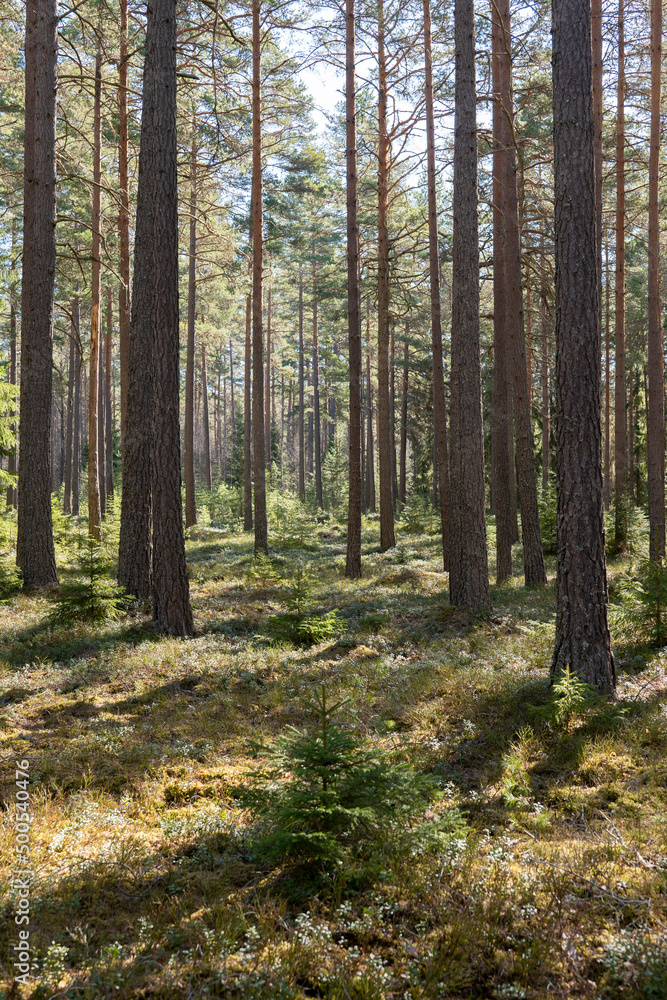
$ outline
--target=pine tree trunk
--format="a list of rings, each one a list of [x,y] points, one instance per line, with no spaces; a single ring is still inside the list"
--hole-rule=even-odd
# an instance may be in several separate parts
[[[634,503],[635,499],[635,493],[634,489],[635,475],[634,434],[634,370],[632,362],[632,339],[631,332],[628,330],[627,345],[629,361],[627,382],[628,384],[628,405],[627,409],[628,419],[628,463],[629,467],[628,476],[628,491],[630,503]]]
[[[271,469],[271,371],[272,331],[271,327],[272,317],[272,289],[270,281],[267,293],[267,318],[266,341],[266,382],[264,426],[265,430],[266,464],[267,472],[270,477]]]
[[[503,202],[506,226],[505,254],[506,274],[506,323],[508,350],[507,357],[513,369],[513,393],[517,467],[525,582],[527,586],[546,583],[538,510],[531,408],[527,369],[521,265],[521,243],[519,225],[517,183],[513,128],[513,107],[510,52],[511,46],[511,28],[509,0],[500,0],[498,7],[501,22],[504,56],[500,63],[501,96],[507,122],[508,145],[503,163]]]
[[[138,228],[135,246],[135,260],[145,253],[152,259],[152,280],[148,290],[152,300],[152,332],[154,375],[154,436],[151,469],[153,566],[152,580],[153,612],[156,628],[167,635],[190,636],[194,630],[190,603],[182,518],[179,394],[178,221],[176,97],[176,0],[154,0],[148,11],[145,53],[144,93],[148,92],[148,127],[154,130],[153,140],[148,146],[149,162],[138,180],[146,185],[152,229],[152,248],[140,243]],[[145,126],[142,114],[142,147]]]
[[[244,531],[252,531],[253,527],[252,500],[252,426],[251,403],[251,373],[252,355],[251,324],[252,314],[251,297],[249,294],[246,298],[245,362],[244,377]]]
[[[113,497],[114,492],[113,447],[112,382],[112,343],[113,321],[113,293],[110,285],[107,289],[107,322],[105,344],[105,405],[106,409],[105,416],[105,462],[106,466],[105,473],[106,493],[108,498]]]
[[[484,613],[490,610],[485,511],[484,454],[482,418],[479,318],[479,280],[476,95],[473,0],[455,0],[455,119],[453,197],[453,281],[451,361],[450,495],[450,603],[462,609]]]
[[[609,258],[608,243],[605,238],[605,438],[604,491],[604,501],[605,509],[610,508],[611,494],[611,479],[612,475],[610,450],[611,432],[610,397],[611,378],[610,357],[610,301]]]
[[[316,265],[313,261],[313,345],[312,354],[313,376],[313,410],[315,475],[316,493],[316,501],[319,509],[323,509],[322,466],[320,406],[319,383],[319,354],[318,309],[316,275]]]
[[[368,405],[367,416],[367,496],[366,505],[367,509],[374,513],[376,508],[375,469],[373,419],[372,390],[370,356],[370,352],[366,355],[367,364]]]
[[[80,507],[80,496],[79,489],[81,458],[81,380],[82,360],[80,346],[79,295],[74,297],[73,308],[73,332],[75,341],[74,397],[73,410],[73,436],[72,459],[72,493],[71,514],[79,517]]]
[[[121,452],[124,448],[127,410],[127,397],[129,354],[130,306],[130,218],[128,152],[128,23],[128,0],[120,0],[120,54],[118,66],[119,79],[118,86],[119,130],[118,162],[119,184],[119,214],[120,272],[119,325],[120,377],[121,413]]]
[[[106,452],[105,448],[106,432],[105,372],[104,365],[104,337],[102,321],[102,296],[100,287],[100,323],[99,348],[98,408],[98,467],[100,491],[100,509],[103,518],[106,512]]]
[[[647,414],[647,460],[651,557],[656,560],[665,554],[665,437],[664,414],[664,364],[663,351],[660,252],[659,184],[662,38],[662,0],[651,0],[651,124],[649,170],[648,290],[648,385]]]
[[[265,485],[266,454],[264,429],[263,310],[262,292],[263,278],[263,196],[262,171],[261,68],[260,9],[260,0],[253,0],[252,9],[252,174],[253,252],[253,323],[252,334],[253,356],[252,414],[253,422],[254,508],[255,552],[268,553],[268,534]]]
[[[592,67],[592,82],[594,129],[595,196],[596,204],[596,238],[599,298],[601,303],[602,281],[602,194],[603,172],[603,44],[602,21],[602,0],[591,0]]]
[[[58,581],[53,540],[50,487],[51,479],[51,448],[52,369],[55,259],[56,176],[55,149],[56,128],[57,0],[28,0],[26,12],[24,210],[23,267],[21,323],[21,365],[19,475],[17,561],[22,570],[24,587],[57,585]]]
[[[17,383],[17,309],[16,280],[15,275],[17,260],[15,243],[16,239],[16,224],[13,220],[12,227],[12,254],[11,269],[12,273],[10,287],[10,336],[9,340],[10,358],[8,373],[8,382],[15,387]],[[8,456],[7,468],[9,473],[15,475],[17,470],[17,454],[15,442]],[[6,501],[7,507],[16,507],[17,495],[15,482],[7,488]],[[17,436],[16,411],[13,404],[8,414],[11,420],[10,429],[15,441]],[[70,369],[70,380],[72,375]]]
[[[541,264],[540,307],[542,348],[541,353],[542,420],[542,492],[545,497],[549,486],[550,458],[550,436],[551,430],[550,409],[549,374],[549,323],[546,261],[544,243],[544,225],[541,230],[540,239]]]
[[[190,165],[190,208],[189,231],[188,286],[187,336],[186,357],[184,439],[185,521],[186,528],[197,524],[194,455],[194,427],[195,421],[194,402],[195,342],[196,312],[196,276],[197,230],[196,220],[197,206],[197,163],[195,133],[195,123],[193,117]]]
[[[433,370],[433,397],[434,431],[438,458],[437,462],[443,554],[443,567],[446,572],[449,567],[449,494],[447,425],[444,377],[441,308],[440,277],[435,149],[433,86],[430,0],[423,0],[425,60],[425,100],[427,135],[427,158],[429,237],[429,265]]]
[[[358,217],[355,67],[356,57],[355,30],[355,0],[346,0],[346,145],[347,233],[347,295],[349,374],[349,462],[348,479],[349,485],[346,565],[345,576],[355,579],[361,577],[361,513],[362,509],[361,444],[362,401],[361,397],[362,361],[359,273],[359,232]]]
[[[512,440],[508,360],[506,254],[506,219],[504,207],[505,160],[510,139],[507,119],[503,106],[502,77],[502,64],[508,57],[504,43],[501,16],[495,2],[492,2],[492,72],[494,99],[493,108],[493,292],[494,302],[493,325],[493,351],[494,355],[492,413],[493,508],[496,520],[496,584],[512,576],[512,552],[513,530],[512,507],[513,464],[511,458],[511,444]]]
[[[624,552],[627,546],[627,523],[628,507],[627,485],[628,472],[626,390],[625,317],[625,131],[624,123],[625,103],[624,0],[620,0],[618,16],[618,75],[616,143],[616,247],[615,302],[615,547],[618,552]]]
[[[230,382],[230,398],[231,410],[230,414],[231,420],[232,436],[234,435],[236,423],[235,401],[234,380],[234,363],[231,338],[230,336],[229,345],[230,367],[230,374],[229,378]]]
[[[615,681],[608,626],[601,454],[601,354],[598,292],[592,89],[590,5],[579,0],[554,0],[552,8],[555,213],[557,462],[558,500],[557,615],[552,677],[564,673],[566,666],[602,693],[613,693]]]
[[[99,378],[101,322],[100,309],[101,286],[100,281],[100,260],[101,190],[101,51],[98,47],[95,67],[93,155],[93,177],[91,225],[92,233],[91,314],[88,412],[88,436],[89,442],[88,465],[88,534],[96,540],[100,540],[101,504],[98,438],[99,434]]]
[[[379,1],[378,8],[378,84],[379,88],[378,109],[378,296],[377,304],[378,340],[377,366],[378,370],[378,444],[380,495],[380,549],[386,550],[395,546],[393,499],[393,491],[389,366],[389,249],[388,222],[388,184],[390,144],[387,128],[387,83],[384,10],[383,0]]]
[[[304,353],[303,320],[303,285],[301,272],[299,278],[298,332],[298,377],[299,407],[298,430],[299,483],[298,490],[300,499],[305,501],[305,429],[304,366],[305,362]]]
[[[210,443],[210,426],[207,373],[206,354],[206,349],[203,343],[201,347],[202,367],[202,416],[203,464],[204,480],[207,490],[212,491],[212,477]]]
[[[406,318],[406,325],[403,363],[404,367],[402,385],[401,418],[400,457],[399,492],[399,500],[401,507],[405,508],[407,488],[406,470],[407,454],[407,425],[408,403],[408,380],[409,346],[408,342],[409,326]]]

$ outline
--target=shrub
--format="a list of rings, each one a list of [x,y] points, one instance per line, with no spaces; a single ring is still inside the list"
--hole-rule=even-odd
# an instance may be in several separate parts
[[[364,840],[393,827],[404,828],[409,819],[425,806],[432,788],[430,781],[412,771],[407,765],[393,763],[385,751],[363,747],[358,739],[333,722],[333,717],[345,702],[328,705],[326,690],[324,685],[315,701],[306,703],[316,715],[316,726],[309,731],[290,728],[273,748],[255,747],[256,751],[267,756],[267,764],[250,775],[250,785],[240,796],[261,822],[256,848],[259,855],[272,862],[286,858],[318,868],[326,868],[356,850]]]
[[[610,611],[613,624],[632,634],[633,639],[650,643],[657,646],[664,645],[667,640],[666,603],[667,605],[667,569],[661,560],[642,559],[632,571],[628,571],[618,580],[616,590],[621,599],[621,605],[611,606]]]
[[[549,724],[569,730],[570,723],[573,717],[581,714],[597,700],[596,690],[590,685],[583,682],[576,673],[571,672],[569,663],[564,672],[553,682],[550,698],[545,706],[529,706],[531,712]]]
[[[107,621],[116,621],[122,616],[132,599],[123,589],[104,576],[103,561],[100,548],[92,538],[88,540],[87,551],[82,569],[87,575],[86,581],[62,585],[54,607],[47,617],[47,623],[55,627],[85,623],[99,624]]]

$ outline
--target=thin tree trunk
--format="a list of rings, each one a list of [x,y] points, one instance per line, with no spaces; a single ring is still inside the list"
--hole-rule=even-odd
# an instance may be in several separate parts
[[[590,6],[577,0],[554,0],[552,8],[555,209],[556,343],[557,457],[558,502],[557,614],[552,676],[562,675],[567,666],[583,680],[596,686],[601,693],[613,693],[615,680],[608,625],[601,454],[601,353],[598,293],[591,53]]]
[[[104,357],[104,336],[102,320],[102,291],[100,286],[100,318],[99,341],[98,398],[98,438],[97,443],[98,453],[97,457],[100,493],[100,509],[103,518],[106,512],[106,459],[105,455],[106,423],[105,380]]]
[[[73,436],[72,459],[72,496],[71,513],[75,516],[79,516],[80,508],[79,479],[80,481],[81,449],[81,380],[82,360],[80,346],[79,295],[74,297],[73,308],[73,331],[75,342],[74,397],[73,410]]]
[[[506,325],[509,357],[513,370],[513,392],[518,490],[520,503],[525,582],[527,586],[547,583],[541,540],[534,458],[534,446],[527,369],[521,265],[521,244],[519,227],[516,164],[513,130],[513,107],[510,52],[511,44],[511,28],[509,0],[500,0],[498,7],[501,20],[504,54],[500,64],[501,96],[506,117],[508,145],[503,163],[503,202],[506,224]]]
[[[453,197],[453,280],[451,366],[450,495],[451,499],[450,530],[450,603],[462,609],[484,613],[490,610],[485,511],[484,454],[482,417],[479,318],[479,280],[476,95],[473,0],[455,0],[455,119]]]
[[[542,227],[540,236],[541,252],[541,277],[540,300],[541,330],[542,345],[541,356],[542,418],[542,486],[543,496],[547,493],[549,485],[550,459],[550,433],[551,429],[550,414],[549,369],[549,344],[548,340],[549,330],[548,301],[546,263],[544,245],[544,227]]]
[[[251,380],[252,346],[251,336],[252,302],[251,296],[247,294],[246,301],[245,359],[244,380],[244,530],[250,532],[253,528],[252,495],[252,424],[251,401]]]
[[[120,0],[120,55],[118,67],[119,78],[118,91],[119,125],[118,165],[119,179],[119,224],[120,264],[119,331],[121,418],[121,452],[124,448],[127,408],[127,396],[129,353],[130,305],[130,215],[129,188],[128,143],[128,6],[127,0]]]
[[[492,411],[493,508],[496,520],[496,582],[500,583],[512,575],[512,542],[514,537],[512,511],[513,462],[511,456],[511,444],[512,440],[508,360],[506,257],[506,218],[503,205],[505,173],[504,163],[510,138],[507,120],[503,105],[502,80],[502,64],[507,58],[507,50],[504,44],[501,14],[493,0],[491,8],[492,26],[492,73],[494,97],[493,110],[493,288],[494,302],[493,325],[493,350],[494,354]]]
[[[187,338],[186,353],[184,443],[185,509],[185,524],[186,528],[197,524],[197,518],[194,455],[194,427],[195,423],[194,402],[196,305],[197,226],[196,222],[197,204],[197,157],[195,131],[195,121],[193,115],[190,166],[190,208],[189,231],[188,284]]]
[[[632,335],[628,330],[627,345],[628,357],[629,361],[628,372],[628,405],[627,409],[628,419],[628,463],[629,467],[628,476],[628,490],[629,500],[631,504],[635,501],[634,483],[635,477],[635,458],[634,449],[635,445],[634,432],[634,370],[632,362]]]
[[[378,353],[377,357],[378,375],[378,444],[380,491],[380,548],[385,550],[395,546],[392,477],[390,392],[389,371],[389,247],[388,224],[388,183],[390,148],[390,141],[387,128],[387,74],[386,63],[384,7],[383,0],[378,1],[378,84],[379,88],[378,111],[378,303]]]
[[[268,534],[265,487],[265,473],[266,459],[264,423],[263,320],[263,301],[262,297],[263,275],[263,194],[262,169],[261,67],[260,0],[253,0],[252,9],[252,196],[253,240],[253,320],[252,335],[253,357],[252,414],[253,422],[254,507],[255,552],[268,553]]]
[[[376,509],[375,468],[374,445],[373,416],[371,372],[370,357],[370,350],[366,355],[367,365],[368,405],[367,418],[368,422],[367,427],[367,509],[374,513]]]
[[[313,342],[312,355],[313,377],[313,407],[314,447],[315,469],[316,501],[319,508],[323,510],[322,467],[321,436],[320,402],[319,387],[319,348],[318,325],[318,310],[316,272],[316,263],[313,261]]]
[[[298,490],[300,499],[305,501],[305,429],[304,368],[305,361],[304,354],[303,319],[303,285],[301,272],[299,278],[298,332],[298,373],[299,411],[298,434],[299,472],[299,485]]]
[[[591,0],[592,67],[592,79],[594,134],[595,201],[596,205],[596,241],[598,276],[598,295],[601,303],[602,281],[602,194],[603,172],[603,44],[602,21],[602,0]]]
[[[610,507],[611,495],[611,480],[612,476],[610,451],[611,431],[610,400],[611,373],[610,364],[610,292],[608,243],[605,238],[605,437],[604,442],[605,454],[604,477],[604,504],[606,509]]]
[[[392,508],[395,515],[398,499],[398,481],[397,466],[396,443],[396,395],[395,374],[396,370],[395,363],[395,336],[392,330],[390,346],[390,444],[392,475]]]
[[[430,0],[423,0],[425,59],[425,97],[427,136],[427,158],[429,237],[429,263],[433,373],[433,397],[434,431],[437,455],[443,558],[443,567],[446,572],[449,567],[449,482],[446,404],[445,400],[441,310],[440,277],[435,149],[432,54]]]
[[[17,265],[16,242],[16,221],[12,222],[12,249],[10,295],[10,360],[8,372],[8,380],[11,385],[16,386],[17,380],[17,293],[15,273]],[[7,471],[15,476],[17,469],[17,455],[16,438],[17,434],[16,413],[14,401],[12,401],[12,406],[9,412],[10,426],[13,442],[8,458]],[[15,480],[7,489],[6,499],[7,507],[15,507],[17,499]],[[72,377],[72,368],[70,368],[70,382]]]
[[[618,15],[618,74],[616,140],[616,251],[615,316],[615,547],[618,552],[624,552],[627,546],[627,482],[628,468],[627,435],[625,348],[625,161],[625,130],[624,126],[625,104],[624,0],[620,0]]]
[[[101,504],[98,438],[99,432],[99,376],[101,323],[100,308],[100,298],[101,294],[100,275],[101,262],[100,258],[101,192],[101,51],[98,47],[95,66],[93,160],[92,214],[91,218],[92,238],[91,311],[88,413],[88,438],[89,442],[88,465],[88,534],[96,540],[100,540]]]
[[[202,421],[203,443],[203,464],[204,480],[207,490],[212,491],[212,477],[210,443],[210,428],[209,409],[206,352],[205,346],[203,343],[201,347],[202,367]]]
[[[403,363],[404,367],[402,385],[401,418],[400,457],[399,496],[399,502],[402,508],[405,506],[407,489],[406,469],[407,453],[407,425],[408,403],[408,380],[409,346],[408,342],[409,326],[406,318],[406,325]]]
[[[232,435],[234,435],[236,422],[235,401],[234,376],[234,365],[231,336],[230,338],[229,343],[230,369],[230,389],[231,419]]]
[[[271,471],[271,373],[272,329],[271,325],[272,321],[272,288],[270,280],[267,292],[267,317],[266,340],[266,375],[265,414],[264,418],[265,422],[266,465],[269,476]]]
[[[108,498],[113,497],[114,492],[113,447],[112,382],[112,343],[113,321],[113,292],[110,285],[107,289],[107,320],[105,346],[105,428],[106,432],[105,441],[105,458],[106,468],[105,473],[106,493]]]
[[[664,371],[661,292],[659,195],[660,118],[661,102],[662,27],[662,0],[651,0],[651,124],[649,170],[648,290],[648,386],[647,409],[647,459],[650,535],[650,551],[652,559],[660,559],[665,553],[665,435],[664,412]]]
[[[346,150],[347,228],[347,293],[349,372],[349,462],[348,479],[349,485],[346,576],[355,579],[361,577],[361,523],[362,501],[361,465],[361,437],[362,403],[361,397],[362,361],[359,274],[359,230],[358,219],[355,67],[355,0],[346,0]]]

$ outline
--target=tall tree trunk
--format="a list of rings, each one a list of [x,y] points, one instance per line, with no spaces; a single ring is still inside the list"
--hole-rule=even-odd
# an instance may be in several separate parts
[[[252,9],[252,195],[253,241],[253,410],[254,507],[255,551],[268,554],[268,533],[265,486],[265,466],[266,462],[264,424],[263,319],[262,287],[263,283],[263,204],[262,159],[261,75],[260,0],[253,0]]]
[[[190,166],[190,208],[189,231],[188,284],[187,338],[186,355],[184,443],[185,505],[185,522],[186,528],[197,524],[194,454],[194,425],[195,421],[194,406],[196,301],[197,211],[197,156],[195,132],[195,121],[193,115]]]
[[[610,397],[611,378],[610,359],[610,294],[608,242],[605,238],[605,433],[604,446],[605,450],[604,469],[604,504],[606,509],[610,507],[611,495],[611,459],[610,452],[611,430]]]
[[[318,308],[316,274],[316,263],[313,261],[313,342],[312,355],[313,377],[313,411],[315,475],[316,493],[316,501],[319,508],[323,510],[322,464],[320,404],[319,383],[319,346],[318,323]]]
[[[251,387],[252,346],[251,333],[252,307],[251,295],[247,295],[246,300],[245,360],[244,379],[244,531],[252,531],[253,527],[252,498],[252,432]]]
[[[81,379],[82,361],[80,341],[79,295],[74,297],[73,308],[73,332],[76,345],[74,379],[73,428],[72,466],[72,494],[71,513],[75,516],[79,516],[80,510],[80,496],[79,489],[81,458]]]
[[[508,145],[504,161],[504,205],[506,224],[506,323],[508,345],[508,356],[513,368],[513,393],[517,467],[525,582],[527,586],[546,583],[537,498],[531,407],[527,370],[521,266],[521,243],[519,226],[517,182],[513,129],[513,105],[511,75],[511,28],[509,0],[500,0],[498,8],[502,23],[504,55],[500,65],[501,94],[507,122]]]
[[[21,362],[19,476],[17,562],[22,569],[24,587],[56,585],[58,581],[53,540],[50,487],[51,477],[50,439],[51,435],[53,325],[55,264],[56,172],[55,160],[57,61],[57,0],[28,0],[26,11],[25,86],[24,226],[21,326]]]
[[[304,369],[305,360],[304,353],[303,320],[303,283],[301,272],[299,278],[298,332],[298,380],[299,404],[298,437],[299,480],[298,493],[301,500],[305,500],[305,428]]]
[[[219,412],[220,406],[220,375],[219,373],[218,386],[218,435],[221,436],[221,456],[220,463],[223,482],[227,483],[227,463],[228,441],[227,402],[227,379],[223,377],[223,404],[222,427],[220,427],[220,416]]]
[[[549,322],[546,262],[544,244],[544,226],[542,226],[540,237],[541,261],[540,297],[541,335],[542,340],[541,359],[542,415],[542,486],[543,496],[547,493],[549,485],[550,459],[550,434],[551,430],[550,411],[549,370]]]
[[[230,404],[231,408],[230,415],[231,419],[232,435],[234,435],[236,422],[235,403],[234,374],[234,363],[231,338],[230,336],[229,345],[230,369],[230,374],[229,378],[230,382]]]
[[[504,207],[505,161],[511,139],[503,101],[503,63],[509,58],[504,42],[501,12],[493,0],[491,9],[492,25],[492,74],[494,98],[493,107],[493,293],[494,297],[493,334],[494,367],[493,372],[492,419],[493,505],[496,521],[496,582],[500,583],[512,575],[513,507],[513,464],[511,454],[512,439],[508,361],[506,256],[506,218]]]
[[[142,148],[145,128],[143,114],[148,116],[147,128],[154,129],[153,140],[148,146],[149,162],[142,174],[140,163],[139,184],[146,184],[152,230],[152,248],[140,243],[138,225],[135,247],[135,260],[145,253],[152,261],[151,282],[147,290],[151,297],[154,380],[153,451],[151,467],[153,569],[152,589],[154,622],[159,631],[173,635],[186,636],[194,633],[190,603],[182,518],[179,394],[178,222],[176,100],[176,0],[154,0],[148,11],[145,51],[144,89],[152,116],[145,103],[142,118]]]
[[[361,522],[362,500],[361,467],[361,437],[362,403],[361,397],[362,361],[359,274],[359,236],[358,213],[355,68],[355,0],[346,0],[346,150],[347,228],[347,294],[349,373],[349,466],[348,477],[349,487],[346,566],[345,576],[355,579],[361,577]]]
[[[127,396],[129,353],[130,305],[130,221],[128,143],[128,4],[127,0],[120,0],[120,54],[118,66],[119,79],[118,90],[119,125],[118,168],[119,178],[119,224],[120,264],[119,331],[121,413],[121,452],[124,447],[127,410]]]
[[[490,608],[485,512],[484,453],[482,417],[479,318],[479,280],[476,95],[473,0],[455,0],[455,119],[453,195],[453,281],[451,365],[450,494],[451,498],[450,531],[450,602],[457,607],[472,611],[488,612]]]
[[[664,414],[664,370],[661,295],[659,195],[660,120],[661,98],[662,32],[662,0],[651,0],[651,124],[649,170],[648,292],[648,388],[647,411],[647,459],[651,558],[657,559],[665,555],[665,437]]]
[[[10,355],[10,360],[8,372],[8,382],[15,387],[17,383],[17,285],[15,274],[17,265],[16,242],[16,224],[15,219],[12,223],[12,251],[10,293],[10,337],[9,341]],[[8,472],[15,475],[17,470],[17,458],[16,443],[14,443],[8,457]],[[8,507],[16,507],[17,494],[15,482],[7,488],[6,501]],[[12,406],[9,412],[11,432],[15,440],[17,431],[16,418],[16,411],[12,400]],[[70,368],[70,380],[72,375]]]
[[[203,443],[203,466],[204,480],[207,490],[212,491],[212,476],[210,442],[210,430],[209,407],[207,374],[206,353],[206,349],[204,344],[201,345],[202,368],[202,421]]]
[[[379,88],[378,109],[378,317],[378,443],[380,494],[380,548],[385,550],[395,546],[392,480],[390,390],[389,377],[389,253],[388,218],[388,182],[390,151],[390,141],[387,128],[387,76],[385,42],[384,3],[380,0],[378,7],[378,84]]]
[[[88,534],[96,540],[100,540],[101,502],[98,437],[99,433],[99,376],[101,323],[100,306],[101,287],[100,280],[101,261],[100,257],[101,243],[100,232],[101,214],[101,51],[98,47],[95,66],[93,177],[91,226],[92,234],[91,313],[88,413],[88,437],[89,441],[88,464]]]
[[[591,0],[592,69],[593,116],[594,120],[594,154],[596,221],[596,241],[598,276],[598,295],[601,303],[602,281],[602,196],[603,174],[603,43],[602,20],[602,0]]]
[[[635,446],[634,427],[634,369],[632,361],[632,335],[628,330],[627,344],[628,358],[629,360],[627,381],[628,385],[628,405],[627,409],[628,419],[628,490],[630,503],[634,503],[636,495],[634,490],[635,470],[635,457],[634,450]]]
[[[566,666],[604,694],[613,692],[615,680],[607,616],[607,594],[601,460],[601,358],[597,265],[593,108],[592,103],[590,5],[579,0],[554,0],[552,8],[555,208],[556,343],[557,465],[558,496],[557,617],[552,677],[564,673]]]
[[[430,0],[423,0],[425,60],[425,97],[427,136],[427,165],[429,232],[429,264],[431,319],[431,332],[433,367],[433,403],[435,446],[438,457],[437,466],[438,471],[443,557],[443,567],[446,572],[449,567],[449,493],[447,427],[442,337],[437,191],[435,152],[431,23]]]
[[[373,418],[372,389],[370,355],[369,350],[366,355],[367,367],[368,401],[367,416],[367,496],[366,505],[367,509],[374,513],[376,509],[375,468]]]
[[[398,480],[397,465],[396,442],[396,389],[395,342],[395,336],[392,329],[390,346],[390,444],[392,475],[392,508],[395,515],[398,500]]]
[[[99,365],[98,398],[98,468],[100,491],[100,509],[103,518],[106,513],[106,403],[105,397],[104,338],[102,319],[102,295],[100,286],[100,321],[99,344]]]
[[[628,467],[627,436],[626,427],[627,421],[626,404],[627,400],[625,342],[625,130],[624,126],[625,104],[624,0],[620,0],[618,15],[618,80],[617,103],[616,144],[616,263],[615,286],[615,549],[621,553],[627,548],[627,527],[628,505],[627,487]]]
[[[105,441],[105,462],[106,466],[105,473],[106,493],[109,498],[114,495],[113,458],[113,431],[114,427],[112,409],[112,343],[113,321],[113,292],[110,284],[107,289],[107,319],[105,345],[105,428],[106,432]]]
[[[407,457],[407,425],[408,403],[408,380],[409,346],[408,342],[409,326],[406,318],[406,325],[403,363],[404,367],[402,385],[401,418],[400,455],[399,494],[399,501],[402,508],[405,506],[407,489],[406,467]]]
[[[271,281],[269,281],[269,286],[267,292],[267,318],[266,341],[266,383],[264,424],[265,428],[266,466],[269,477],[271,470],[271,370],[272,330],[271,326],[272,316],[272,292]]]

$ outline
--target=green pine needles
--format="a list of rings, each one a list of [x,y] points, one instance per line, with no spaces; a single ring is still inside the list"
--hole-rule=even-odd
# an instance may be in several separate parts
[[[132,599],[125,591],[106,576],[104,558],[100,548],[93,538],[88,538],[84,557],[81,562],[81,570],[85,575],[85,580],[62,585],[53,609],[48,616],[48,624],[54,627],[70,626],[80,624],[101,624],[105,622],[119,620],[125,612]]]
[[[571,721],[576,717],[583,714],[593,704],[597,697],[595,689],[581,680],[576,673],[572,672],[568,663],[564,672],[552,683],[551,696],[547,704],[543,706],[528,706],[533,713],[547,723],[569,731]]]
[[[364,747],[356,737],[334,723],[333,717],[346,702],[328,703],[326,689],[323,685],[315,700],[307,703],[317,717],[317,726],[310,731],[301,731],[291,727],[273,748],[255,747],[257,751],[267,756],[267,763],[250,777],[250,785],[242,794],[242,799],[259,820],[259,836],[256,842],[257,853],[268,861],[289,860],[307,864],[317,869],[327,869],[360,850],[364,842],[390,833],[392,829],[403,829],[413,816],[423,809],[432,791],[431,783],[405,765],[393,763],[383,750]]]
[[[617,588],[622,604],[613,608],[613,616],[619,625],[633,634],[635,640],[659,647],[667,644],[667,570],[662,559],[644,559],[639,562],[635,571],[624,575],[620,580]]]
[[[305,567],[299,563],[296,567],[290,582],[286,604],[289,610],[268,619],[267,626],[272,637],[277,640],[291,642],[297,645],[308,646],[329,640],[347,630],[347,625],[339,614],[337,608],[322,614],[314,614],[314,603],[312,583]]]

